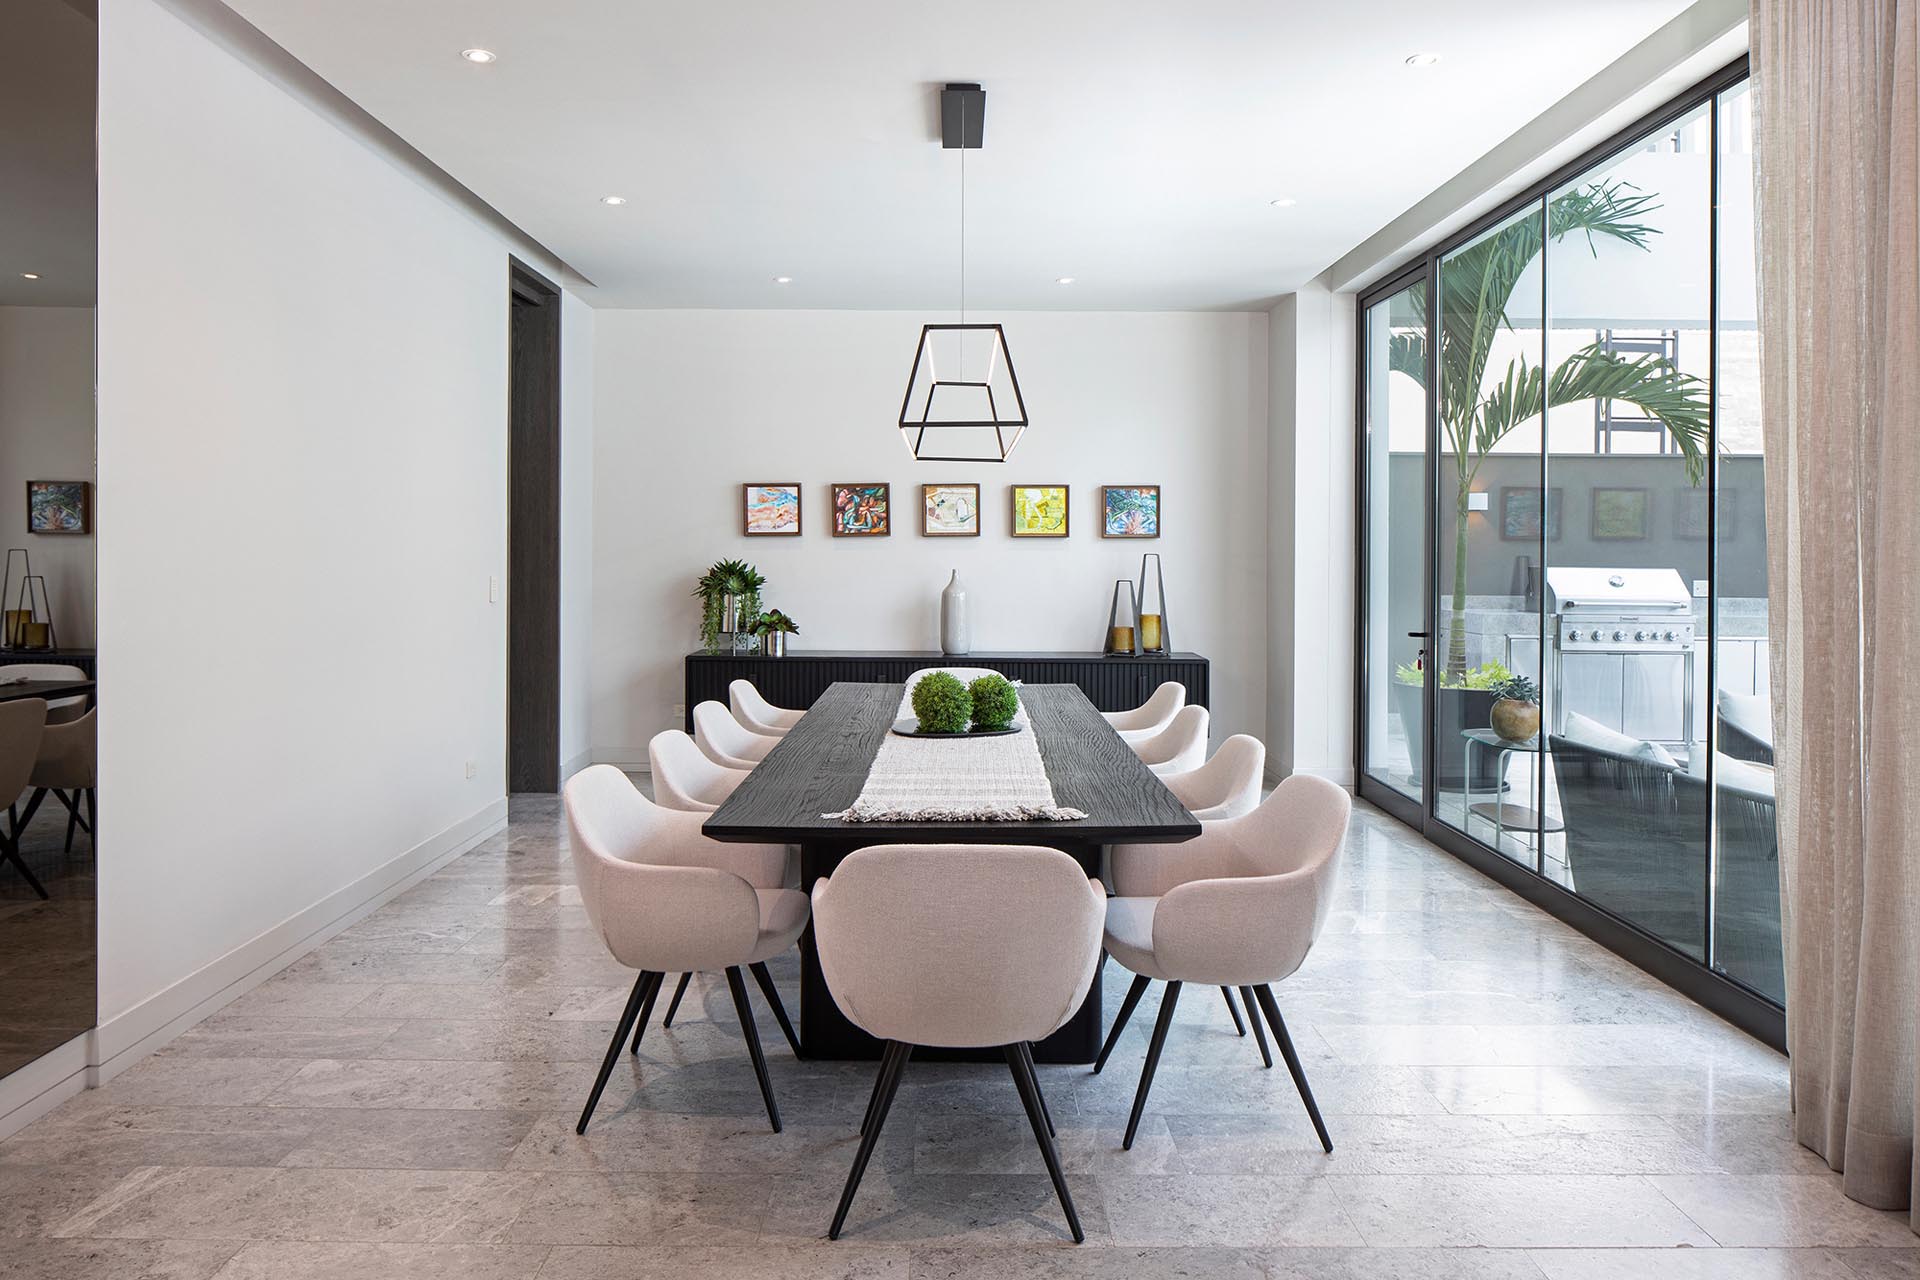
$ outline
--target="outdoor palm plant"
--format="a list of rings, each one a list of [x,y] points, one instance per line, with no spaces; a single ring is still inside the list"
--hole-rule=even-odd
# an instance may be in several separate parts
[[[1443,683],[1458,684],[1467,671],[1465,608],[1469,493],[1481,464],[1507,434],[1551,408],[1589,400],[1611,399],[1634,405],[1663,425],[1684,458],[1690,480],[1698,485],[1705,471],[1709,408],[1707,383],[1654,354],[1630,359],[1591,342],[1558,362],[1549,372],[1520,355],[1509,362],[1503,374],[1490,381],[1486,369],[1498,332],[1511,328],[1507,312],[1519,280],[1545,247],[1537,215],[1509,223],[1442,261],[1439,270],[1439,421],[1456,470],[1455,548],[1451,614]],[[1560,194],[1547,204],[1548,232],[1555,242],[1584,233],[1591,251],[1605,238],[1646,250],[1659,229],[1642,220],[1658,208],[1655,197],[1617,180],[1595,183]],[[1430,393],[1428,337],[1423,330],[1393,333],[1389,350],[1390,367],[1412,378]],[[1413,299],[1417,312],[1427,312],[1423,283]]]

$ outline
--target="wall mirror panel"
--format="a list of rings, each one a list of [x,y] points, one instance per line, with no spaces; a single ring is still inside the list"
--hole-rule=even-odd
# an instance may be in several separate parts
[[[95,816],[95,428],[96,100],[97,26],[91,5],[63,0],[8,0],[0,9],[0,548],[7,558],[0,582],[0,787],[6,791],[0,822],[0,1076],[6,1076],[90,1029],[96,1023]]]

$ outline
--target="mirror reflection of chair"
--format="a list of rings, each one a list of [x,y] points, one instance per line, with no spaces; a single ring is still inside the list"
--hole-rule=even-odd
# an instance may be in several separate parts
[[[28,783],[34,790],[15,827],[15,837],[24,832],[49,793],[67,810],[68,818],[63,851],[71,852],[77,826],[88,834],[90,848],[94,842],[94,814],[97,755],[95,727],[97,711],[89,711],[76,720],[47,725],[40,739],[38,751]]]
[[[1101,713],[1122,738],[1130,742],[1142,741],[1165,729],[1178,711],[1186,705],[1187,691],[1183,683],[1168,681],[1159,685],[1144,703],[1131,710]]]
[[[1075,1242],[1085,1239],[1055,1148],[1052,1122],[1039,1086],[1030,1046],[1068,1023],[1087,996],[1098,962],[1104,891],[1069,855],[1051,849],[986,845],[883,845],[857,850],[814,886],[815,933],[821,969],[834,1000],[849,1020],[887,1045],[861,1128],[861,1141],[828,1234],[837,1240],[895,1098],[913,1047],[999,1048],[1004,1056]]]
[[[782,736],[800,721],[805,712],[776,707],[765,699],[750,681],[736,678],[729,684],[729,707],[735,718],[746,727],[758,733],[769,736]]]
[[[1147,738],[1130,743],[1136,755],[1159,776],[1189,773],[1201,767],[1206,761],[1209,715],[1205,707],[1195,704],[1182,707],[1163,730]]]
[[[1299,774],[1284,780],[1257,809],[1241,817],[1207,824],[1198,838],[1178,846],[1178,857],[1168,857],[1163,845],[1118,845],[1111,850],[1116,896],[1107,903],[1105,949],[1135,976],[1092,1070],[1101,1071],[1150,982],[1166,984],[1122,1146],[1131,1149],[1185,982],[1239,988],[1251,1019],[1263,1012],[1325,1151],[1333,1146],[1270,987],[1300,968],[1331,911],[1339,856],[1346,839],[1351,802],[1345,791],[1324,779]]]
[[[702,814],[677,812],[653,804],[615,767],[597,764],[575,775],[565,786],[564,799],[574,865],[587,918],[616,961],[639,972],[575,1132],[584,1133],[630,1032],[636,1054],[666,972],[724,971],[773,1131],[782,1125],[741,970],[752,971],[790,1044],[798,1044],[764,963],[793,945],[808,922],[808,899],[799,891],[782,888],[788,852],[783,845],[723,844],[701,834]]]
[[[67,681],[84,681],[89,679],[85,671],[74,665],[53,663],[8,663],[0,667],[0,680],[21,679],[36,681],[52,680]],[[46,723],[50,725],[68,722],[77,719],[86,712],[89,699],[86,694],[49,699]]]
[[[0,791],[9,799],[9,829],[0,832],[0,866],[10,865],[16,869],[40,899],[47,899],[50,895],[22,857],[18,842],[24,824],[13,816],[12,801],[29,786],[39,752],[48,710],[48,702],[35,698],[22,698],[0,703]]]
[[[779,743],[780,738],[757,733],[739,723],[726,705],[717,701],[706,701],[695,706],[693,713],[695,728],[694,738],[700,749],[715,763],[731,769],[750,771]]]

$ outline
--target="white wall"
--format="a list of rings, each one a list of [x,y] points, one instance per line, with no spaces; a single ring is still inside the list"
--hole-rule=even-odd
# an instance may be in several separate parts
[[[29,535],[26,531],[26,480],[92,480],[94,471],[94,310],[88,307],[0,307],[0,548],[26,547],[35,573],[45,576],[59,643],[68,649],[94,645],[94,535]]]
[[[562,780],[591,761],[591,682],[593,562],[593,351],[596,313],[572,294],[563,294],[561,317],[561,576],[560,709],[559,746]]]
[[[698,644],[694,580],[716,558],[744,556],[769,577],[765,600],[798,620],[797,649],[937,649],[938,596],[955,568],[970,592],[975,650],[1097,650],[1116,578],[1136,578],[1143,550],[1163,554],[1175,643],[1212,658],[1214,734],[1265,733],[1265,697],[1267,338],[1264,313],[1023,313],[1002,316],[1033,425],[1008,465],[915,463],[894,428],[923,314],[772,311],[602,311],[597,315],[594,499],[593,738],[597,760],[644,761],[648,737],[679,722],[672,709],[683,700],[683,656]],[[829,482],[891,482],[895,532],[886,539],[832,539],[827,520]],[[952,480],[981,482],[985,531],[978,539],[926,539],[919,534],[919,484]],[[1156,541],[1102,540],[1097,517],[1100,484],[1161,484],[1165,533]],[[1072,536],[1062,542],[1010,538],[1008,484],[1070,483]],[[740,483],[803,481],[803,536],[746,538],[740,531]]]
[[[1354,297],[1311,285],[1281,299],[1270,316],[1272,383],[1268,480],[1283,514],[1271,527],[1268,548],[1273,588],[1268,604],[1268,681],[1269,769],[1277,776],[1307,772],[1349,785],[1353,782],[1354,576]]]
[[[498,828],[504,814],[505,607],[489,603],[488,576],[506,574],[507,248],[497,233],[155,0],[102,0],[100,121],[100,1016],[98,1060],[110,1074],[150,1035],[164,1035],[420,870]]]

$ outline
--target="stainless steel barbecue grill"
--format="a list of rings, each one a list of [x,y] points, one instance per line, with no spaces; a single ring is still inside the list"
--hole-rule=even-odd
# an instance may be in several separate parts
[[[1568,712],[1577,712],[1630,737],[1692,750],[1696,680],[1692,601],[1678,572],[1671,569],[1615,569],[1558,566],[1547,568],[1548,606],[1554,616],[1554,644],[1547,684],[1549,722],[1554,732],[1564,732]]]

